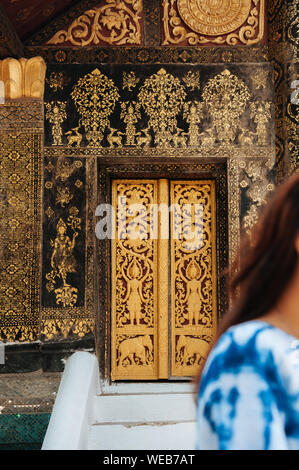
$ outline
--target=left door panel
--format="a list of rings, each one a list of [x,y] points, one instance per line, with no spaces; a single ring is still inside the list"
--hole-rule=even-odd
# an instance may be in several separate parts
[[[112,267],[111,358],[112,362],[111,375],[112,380],[150,380],[157,379],[159,375],[158,362],[158,257],[158,240],[151,237],[151,210],[158,201],[158,180],[114,180],[112,184],[112,198],[114,211],[115,229],[115,235],[111,242]]]

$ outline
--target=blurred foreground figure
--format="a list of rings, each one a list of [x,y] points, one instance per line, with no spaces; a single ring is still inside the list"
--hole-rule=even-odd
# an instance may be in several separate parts
[[[241,268],[233,277],[231,289],[234,300],[232,309],[224,318],[217,343],[211,351],[199,380],[198,415],[198,440],[197,445],[199,449],[278,450],[299,449],[299,177],[297,173],[279,188],[271,202],[269,202],[259,222],[248,239],[243,242],[240,252]]]

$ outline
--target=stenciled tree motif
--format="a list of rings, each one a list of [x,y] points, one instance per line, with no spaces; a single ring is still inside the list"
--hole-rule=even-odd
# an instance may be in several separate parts
[[[118,90],[113,81],[113,80],[104,75],[96,68],[94,71],[79,79],[71,94],[79,114],[81,115],[80,123],[84,128],[86,133],[86,137],[90,145],[99,145],[103,138],[105,128],[109,123],[109,117],[113,111],[120,96]]]
[[[210,79],[205,86],[202,95],[207,110],[212,120],[212,130],[215,131],[217,139],[222,143],[229,144],[235,140],[238,128],[240,127],[240,117],[244,111],[250,96],[250,92],[248,87],[243,81],[226,69],[221,73]]]
[[[145,80],[144,84],[141,88],[138,97],[140,103],[149,117],[149,121],[148,125],[152,128],[155,134],[155,143],[159,146],[163,147],[170,143],[172,138],[172,133],[174,133],[177,127],[177,121],[176,117],[181,110],[186,96],[185,90],[179,79],[168,73],[162,67],[157,73]]]

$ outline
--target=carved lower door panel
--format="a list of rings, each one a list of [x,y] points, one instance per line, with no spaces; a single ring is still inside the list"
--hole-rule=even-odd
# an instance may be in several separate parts
[[[111,380],[153,380],[195,375],[217,328],[215,266],[216,262],[215,243],[215,190],[213,181],[172,181],[162,180],[116,180],[112,182],[112,198],[114,210],[115,230],[111,245],[112,271],[111,334]],[[173,210],[169,210],[169,199]]]

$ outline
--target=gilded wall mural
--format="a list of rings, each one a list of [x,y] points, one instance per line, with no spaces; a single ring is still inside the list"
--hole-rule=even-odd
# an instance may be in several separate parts
[[[269,0],[268,4],[269,26],[269,58],[274,62],[275,106],[276,163],[277,171],[277,177],[278,181],[282,181],[284,177],[297,169],[299,164],[298,137],[298,104],[291,101],[292,94],[295,91],[294,84],[298,78],[299,67],[298,66],[298,2],[294,0],[286,2],[282,0]]]
[[[271,121],[273,99],[269,85],[272,73],[269,65],[257,64],[252,71],[252,66],[195,66],[191,67],[175,66],[135,66],[133,70],[125,66],[114,66],[112,71],[108,66],[94,67],[90,66],[90,72],[80,66],[69,66],[69,75],[65,83],[51,89],[51,81],[62,72],[59,66],[49,66],[46,94],[46,144],[74,148],[95,147],[104,153],[123,150],[129,147],[142,149],[145,153],[154,148],[161,149],[184,149],[197,148],[207,154],[216,148],[251,147],[266,147],[272,145],[273,133]]]
[[[43,244],[42,299],[42,334],[45,339],[52,339],[58,336],[66,337],[72,335],[81,337],[94,330],[94,282],[93,249],[94,241],[92,231],[93,210],[90,206],[94,197],[91,193],[94,191],[93,172],[94,161],[77,158],[64,158],[57,159],[45,158],[44,189]]]
[[[264,40],[265,28],[265,0],[163,0],[163,44],[190,45],[250,45],[258,43]]]

